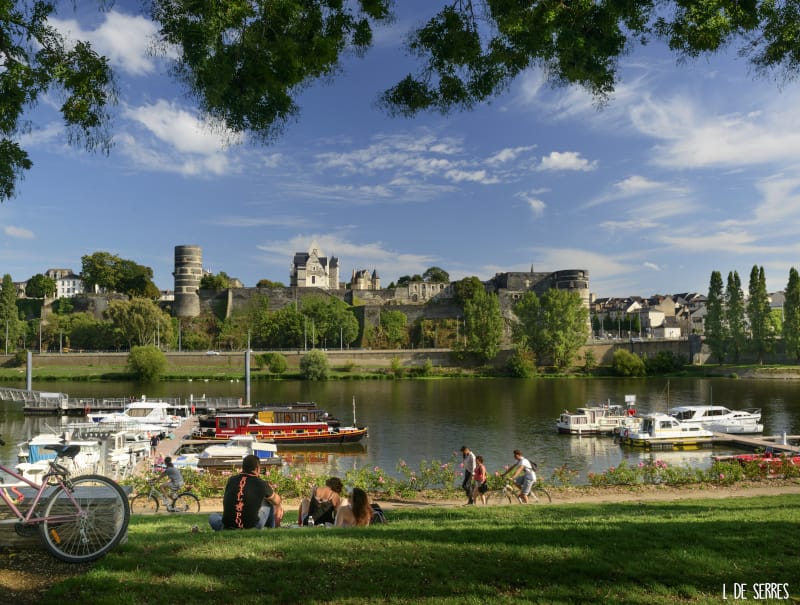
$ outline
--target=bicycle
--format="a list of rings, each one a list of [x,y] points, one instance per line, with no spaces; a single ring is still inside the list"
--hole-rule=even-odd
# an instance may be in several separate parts
[[[24,537],[32,536],[37,530],[46,549],[55,557],[69,563],[84,563],[100,558],[126,539],[130,513],[127,496],[121,486],[109,478],[99,475],[85,475],[70,477],[69,471],[58,462],[63,458],[73,459],[80,451],[80,445],[59,445],[47,447],[56,453],[56,459],[49,461],[49,469],[43,475],[40,485],[0,463],[0,497],[12,513],[13,518],[0,520],[2,524],[14,524],[17,534]],[[21,504],[30,497],[20,490],[34,489],[32,501],[26,509]],[[16,480],[13,484],[4,481],[8,475]],[[1,438],[0,445],[6,444]]]
[[[140,493],[133,497],[130,502],[131,512],[135,514],[157,513],[163,502],[167,512],[182,513],[190,512],[195,513],[200,513],[200,501],[197,495],[189,491],[177,492],[170,488],[170,500],[168,501],[163,493],[154,481],[148,481],[149,491]]]
[[[492,504],[502,504],[504,501],[510,504],[514,501],[522,503],[519,493],[519,489],[517,485],[510,480],[507,480],[501,488],[490,491],[487,495],[487,503]],[[538,479],[532,487],[528,497],[529,497],[528,503],[552,503],[551,495]]]

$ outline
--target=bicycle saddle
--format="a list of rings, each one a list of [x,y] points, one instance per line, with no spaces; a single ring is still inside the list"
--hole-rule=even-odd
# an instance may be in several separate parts
[[[57,456],[60,457],[74,458],[80,451],[80,445],[69,445],[59,444],[57,445],[49,445],[44,448],[50,450],[55,451]]]

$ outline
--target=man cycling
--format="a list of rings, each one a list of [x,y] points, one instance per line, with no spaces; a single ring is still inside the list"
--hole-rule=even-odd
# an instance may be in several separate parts
[[[513,453],[516,463],[500,475],[504,476],[513,470],[512,478],[520,490],[518,497],[521,503],[528,503],[528,497],[534,484],[537,480],[533,465],[530,461],[523,456],[520,450],[516,449]]]
[[[167,455],[164,459],[165,469],[155,480],[167,503],[171,504],[174,494],[178,493],[179,489],[183,487],[184,481],[180,470],[174,466],[171,457]]]

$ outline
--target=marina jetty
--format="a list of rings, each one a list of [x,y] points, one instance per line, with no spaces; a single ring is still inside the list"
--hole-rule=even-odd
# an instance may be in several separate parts
[[[139,399],[132,397],[102,398],[71,397],[64,393],[38,391],[14,388],[0,387],[0,401],[9,401],[21,404],[26,415],[49,415],[84,416],[90,412],[102,412],[107,413],[122,412],[126,406]],[[210,412],[250,407],[242,398],[226,397],[190,397],[188,398],[168,397],[153,398],[142,396],[143,399],[164,401],[174,405],[176,415],[180,415],[181,410],[188,409],[193,414],[206,414]]]

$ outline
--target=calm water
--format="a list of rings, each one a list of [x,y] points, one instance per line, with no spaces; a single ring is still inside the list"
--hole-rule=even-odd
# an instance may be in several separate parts
[[[421,460],[447,460],[464,444],[483,456],[490,471],[512,462],[511,450],[518,448],[538,463],[547,477],[555,467],[565,463],[580,472],[578,482],[584,483],[588,472],[600,472],[618,464],[623,458],[637,464],[641,459],[660,458],[671,464],[689,464],[702,467],[709,464],[712,451],[647,453],[623,450],[608,437],[574,437],[556,434],[554,423],[560,412],[593,402],[623,403],[625,394],[635,394],[641,411],[666,410],[668,405],[716,403],[735,409],[760,406],[766,434],[800,433],[800,382],[717,379],[596,379],[541,379],[537,380],[469,379],[418,381],[377,381],[252,383],[251,400],[254,404],[313,400],[349,425],[353,416],[352,400],[355,396],[357,423],[369,425],[369,438],[364,441],[364,447],[356,451],[290,454],[319,473],[338,472],[365,466],[379,466],[392,473],[401,458],[416,468]],[[34,390],[59,391],[77,397],[151,396],[182,397],[196,396],[244,397],[244,383],[194,382],[156,384],[145,389],[133,383],[96,384],[69,382],[33,383]],[[0,460],[7,464],[17,461],[15,443],[60,424],[58,417],[24,417],[20,405],[0,401],[0,432],[8,444],[0,449]],[[715,454],[731,450],[713,450]]]

